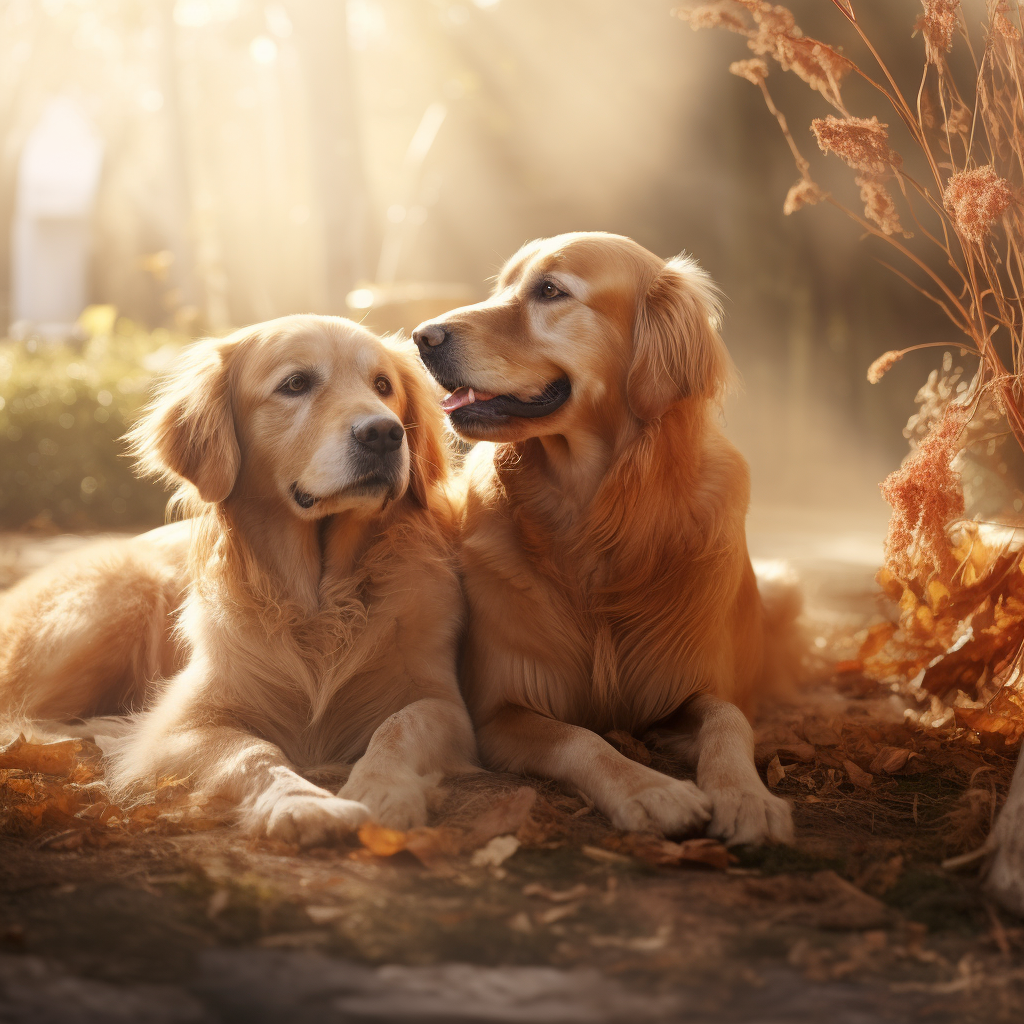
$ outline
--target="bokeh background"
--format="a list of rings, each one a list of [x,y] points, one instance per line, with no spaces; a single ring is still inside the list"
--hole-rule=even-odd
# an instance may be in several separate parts
[[[744,383],[725,408],[726,427],[752,463],[756,513],[795,507],[837,517],[860,517],[879,537],[886,515],[875,485],[907,451],[902,432],[917,389],[942,352],[909,356],[876,387],[865,382],[865,367],[885,349],[957,338],[940,313],[877,263],[881,251],[836,211],[822,206],[783,217],[783,198],[796,175],[787,148],[755,87],[727,73],[728,62],[747,56],[742,40],[724,33],[694,32],[674,15],[671,0],[0,0],[0,334],[0,506],[0,529],[127,529],[162,521],[164,494],[134,479],[117,440],[144,400],[151,379],[189,338],[300,310],[350,315],[380,329],[409,329],[426,316],[483,296],[500,263],[529,238],[580,229],[626,233],[662,256],[689,251],[709,270],[727,295],[725,336]],[[916,0],[891,0],[861,13],[894,68],[906,68],[911,92],[920,72],[921,41],[911,37]],[[815,147],[806,124],[829,109],[799,81],[775,71],[769,81],[808,155]],[[791,5],[805,31],[840,45],[850,43],[844,21],[826,0],[797,0]],[[847,198],[856,196],[847,171],[832,158],[820,178]]]

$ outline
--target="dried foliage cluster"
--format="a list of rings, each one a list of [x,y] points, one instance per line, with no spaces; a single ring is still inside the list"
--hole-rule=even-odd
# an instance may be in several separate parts
[[[52,740],[38,736],[28,741],[24,735],[0,750],[0,834],[36,838],[44,849],[62,850],[118,845],[143,832],[170,834],[215,828],[227,822],[224,810],[198,797],[185,782],[170,777],[155,780],[154,789],[130,808],[112,803],[102,778],[101,749],[89,740],[72,738]]]
[[[817,982],[851,981],[891,1009],[902,987],[962,1021],[1019,1021],[1022,972],[1013,955],[1024,940],[1024,930],[1004,926],[995,910],[969,901],[970,884],[935,868],[936,862],[976,847],[987,831],[1013,768],[1006,757],[920,730],[878,712],[888,702],[853,673],[812,706],[777,705],[760,733],[756,756],[774,790],[795,802],[801,847],[740,852],[742,868],[722,871],[734,858],[714,840],[671,843],[657,835],[619,833],[581,797],[544,782],[523,788],[521,778],[482,773],[453,781],[433,827],[397,832],[367,826],[347,844],[306,851],[210,827],[220,816],[178,783],[166,778],[139,807],[111,807],[96,745],[39,731],[0,750],[0,874],[7,897],[0,938],[6,961],[26,964],[34,993],[55,982],[36,965],[74,949],[91,965],[115,964],[119,986],[141,973],[150,1004],[152,963],[173,982],[179,968],[192,975],[195,949],[305,951],[375,965],[521,964],[596,968],[604,976],[641,978],[653,992],[686,985],[684,1007],[698,994],[713,1011],[743,983],[745,1020],[779,968]],[[608,737],[625,755],[662,771],[678,771],[666,747],[619,733]],[[634,1009],[616,1020],[650,1019]]]
[[[985,22],[973,25],[958,0],[922,0],[922,13],[910,29],[924,41],[924,63],[916,95],[904,90],[858,19],[855,0],[832,0],[838,21],[867,55],[860,65],[830,45],[804,35],[787,8],[759,0],[721,0],[677,13],[695,29],[719,27],[744,37],[754,57],[732,63],[730,70],[759,87],[791,150],[800,177],[785,198],[784,213],[826,201],[837,207],[868,233],[894,249],[904,268],[885,265],[941,308],[961,333],[960,352],[979,358],[974,381],[949,387],[949,364],[944,379],[932,379],[917,399],[921,407],[907,428],[912,450],[900,468],[882,483],[882,492],[893,508],[880,583],[902,610],[898,628],[880,627],[868,637],[861,660],[876,679],[897,680],[935,696],[943,711],[926,720],[959,723],[997,744],[1017,742],[1024,731],[1024,590],[1019,543],[964,522],[964,496],[958,461],[967,445],[1001,444],[1010,436],[1024,449],[1024,89],[1024,52],[1017,1],[987,0]],[[802,79],[835,110],[809,125],[821,152],[841,158],[853,171],[863,209],[851,209],[821,186],[769,90],[767,57]],[[885,105],[884,119],[851,113],[844,101],[842,85],[855,77],[872,86]],[[882,354],[867,371],[873,383],[910,350],[950,344],[931,342]],[[889,128],[894,117],[909,148],[902,154],[893,149]]]
[[[992,752],[967,748],[879,714],[877,694],[865,691],[857,676],[846,674],[840,687],[844,708],[785,708],[763,726],[755,754],[772,788],[796,801],[805,834],[827,838],[830,857],[855,838],[901,835],[913,817],[913,842],[901,840],[906,857],[960,854],[987,828],[996,803],[995,778],[1003,785],[1006,765]],[[589,802],[552,784],[522,785],[520,778],[487,773],[450,781],[431,825],[402,832],[367,823],[341,855],[353,861],[373,862],[402,854],[406,863],[417,862],[436,876],[452,875],[469,867],[496,869],[519,850],[577,849],[596,862],[723,870],[736,860],[719,841],[701,837],[676,843],[654,834],[617,831]],[[154,780],[153,788],[131,804],[113,804],[104,781],[101,748],[89,740],[39,733],[20,737],[0,750],[0,835],[47,852],[101,849],[187,833],[210,831],[231,823],[230,808],[195,793],[187,782],[169,777]],[[678,777],[682,767],[657,733],[643,741],[616,731],[606,737],[628,758]],[[950,778],[961,803],[920,794],[910,780]],[[874,659],[891,634],[876,626],[864,657]],[[266,841],[256,844],[287,854],[298,849]],[[850,877],[858,886],[866,865],[852,864]],[[326,789],[335,787],[338,778],[318,777]],[[1024,603],[1018,602],[1020,630],[1024,634]]]
[[[916,861],[932,862],[961,857],[976,849],[988,833],[1013,763],[1001,754],[918,726],[918,722],[892,715],[888,696],[863,674],[864,662],[853,657],[842,665],[832,697],[825,703],[776,708],[760,728],[755,755],[772,789],[794,801],[804,849],[817,849],[845,862],[845,876],[866,892],[880,897],[899,882],[905,867]],[[870,634],[876,654],[892,632],[887,623]],[[922,715],[929,713],[928,695],[922,699]]]
[[[497,868],[519,848],[554,849],[569,846],[582,850],[593,859],[612,862],[634,860],[647,865],[727,869],[732,859],[719,841],[700,837],[677,843],[651,833],[626,833],[615,830],[585,802],[547,786],[543,792],[497,775],[466,779],[449,793],[436,824],[402,832],[367,823],[347,856],[354,860],[372,860],[405,852],[435,873],[447,874],[457,865]],[[59,851],[107,847],[155,836],[210,830],[231,822],[229,806],[200,796],[183,780],[168,777],[154,780],[154,788],[132,804],[113,804],[103,779],[101,747],[86,739],[23,735],[0,750],[0,835],[30,840],[43,849]],[[625,734],[609,734],[627,756],[650,765],[653,756],[645,745]],[[338,781],[322,779],[325,786]]]

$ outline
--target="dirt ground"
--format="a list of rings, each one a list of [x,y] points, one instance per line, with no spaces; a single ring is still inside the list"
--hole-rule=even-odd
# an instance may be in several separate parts
[[[795,802],[796,847],[734,850],[729,858],[718,844],[619,834],[578,794],[526,779],[484,775],[451,783],[434,828],[409,836],[369,832],[345,847],[307,852],[243,838],[210,817],[191,816],[177,791],[135,820],[106,810],[88,745],[64,768],[0,757],[0,1022],[522,1021],[543,1022],[677,1021],[698,1024],[865,1024],[890,1021],[987,1022],[1024,1020],[1024,924],[989,905],[978,888],[978,864],[944,870],[942,861],[979,846],[1009,782],[1014,757],[984,750],[964,738],[922,733],[904,719],[902,700],[855,676],[833,677],[828,664],[847,654],[876,608],[870,597],[870,549],[851,535],[813,553],[805,565],[811,633],[821,657],[817,683],[790,706],[777,707],[759,723],[758,762],[773,789]],[[6,584],[76,542],[7,536],[0,541],[0,567]],[[626,754],[679,775],[680,771],[653,739],[614,737]],[[31,817],[56,792],[79,802]]]

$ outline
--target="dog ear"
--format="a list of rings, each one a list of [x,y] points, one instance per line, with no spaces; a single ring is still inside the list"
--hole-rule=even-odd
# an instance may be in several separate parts
[[[721,310],[720,294],[708,275],[691,258],[680,256],[666,262],[639,302],[635,321],[633,357],[627,379],[627,396],[631,410],[644,421],[658,418],[674,403],[686,397],[715,398],[732,376],[732,362],[718,332]]]
[[[240,465],[240,453],[232,414],[226,358],[235,344],[220,340],[207,340],[192,345],[160,388],[153,403],[127,436],[140,474],[160,477],[177,484],[186,481],[194,486],[202,500],[212,503],[223,501],[233,489]]]
[[[434,384],[424,368],[413,343],[395,338],[386,338],[386,343],[399,364],[405,398],[404,424],[410,452],[410,475],[409,490],[421,506],[429,508],[429,495],[436,486],[447,479],[449,472],[449,456],[445,440],[446,422]]]

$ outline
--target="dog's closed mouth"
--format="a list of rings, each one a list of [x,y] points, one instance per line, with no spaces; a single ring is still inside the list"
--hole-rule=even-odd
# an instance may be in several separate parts
[[[395,487],[394,482],[378,474],[369,474],[349,484],[332,494],[317,496],[299,489],[297,482],[293,483],[290,489],[293,500],[303,509],[309,509],[321,501],[329,499],[377,492],[383,489],[394,492]]]
[[[561,378],[547,385],[540,394],[526,400],[507,394],[495,394],[465,386],[455,389],[444,398],[441,404],[442,408],[452,419],[455,424],[473,419],[504,420],[513,417],[536,418],[551,414],[567,400],[572,392],[569,378]]]

